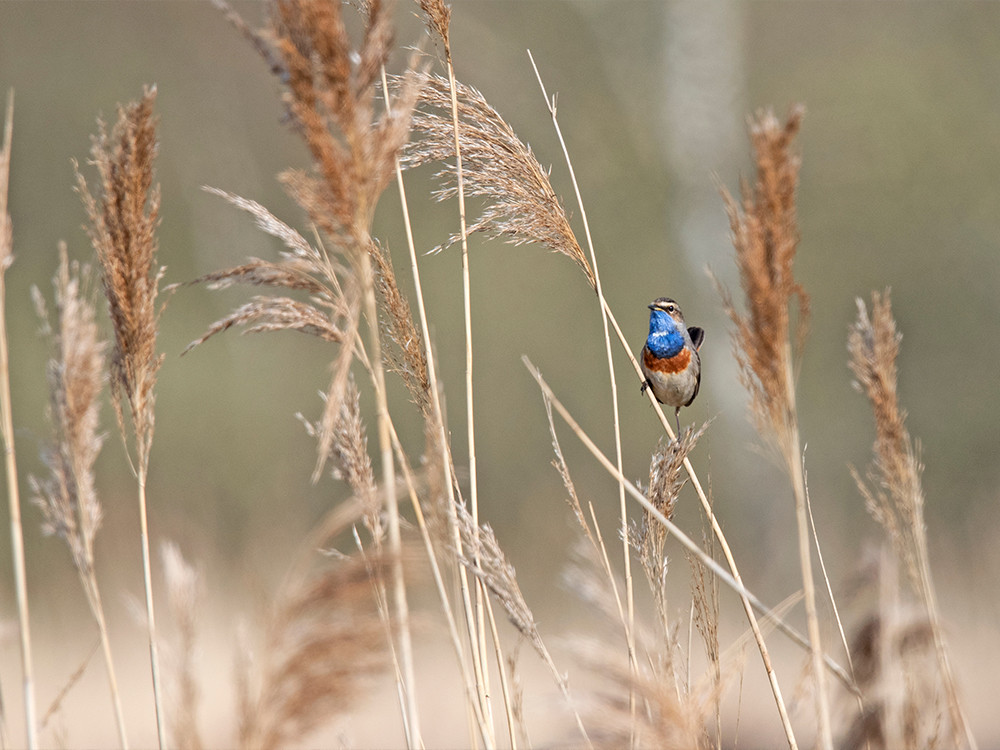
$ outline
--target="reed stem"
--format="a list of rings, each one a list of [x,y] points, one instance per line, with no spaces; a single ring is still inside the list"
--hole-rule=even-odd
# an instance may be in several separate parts
[[[32,750],[37,747],[37,721],[34,688],[34,679],[24,546],[12,414],[9,356],[6,319],[6,295],[5,274],[13,259],[11,221],[8,211],[9,179],[13,122],[14,93],[12,89],[8,92],[3,143],[0,153],[0,427],[3,435],[12,553],[19,627],[19,640],[22,669],[22,679],[27,745]]]
[[[363,256],[365,279],[364,297],[371,338],[371,370],[375,388],[379,442],[382,459],[382,468],[391,561],[391,581],[396,618],[399,628],[399,645],[403,694],[403,710],[406,717],[407,745],[411,748],[423,748],[418,710],[416,702],[415,679],[409,610],[402,564],[402,548],[393,451],[390,430],[385,378],[382,357],[371,257],[366,252]]]
[[[140,520],[140,538],[141,542],[147,629],[156,719],[158,743],[160,750],[167,748],[165,718],[163,706],[153,597],[149,538],[147,514],[146,489],[148,454],[144,452],[139,458],[137,477]]]

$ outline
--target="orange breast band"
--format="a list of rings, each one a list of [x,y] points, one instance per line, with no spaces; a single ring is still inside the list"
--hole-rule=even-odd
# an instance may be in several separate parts
[[[674,356],[669,358],[658,358],[647,349],[644,353],[644,363],[647,369],[651,371],[666,374],[672,374],[684,371],[691,362],[691,353],[690,349],[684,348]]]

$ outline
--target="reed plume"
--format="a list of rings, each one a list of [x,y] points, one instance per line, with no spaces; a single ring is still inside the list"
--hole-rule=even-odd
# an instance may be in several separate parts
[[[244,651],[239,674],[239,746],[245,748],[276,748],[301,743],[332,716],[349,709],[362,693],[361,688],[387,665],[386,638],[372,596],[369,566],[385,564],[369,554],[364,560],[357,556],[331,562],[323,571],[290,583],[279,597],[268,619],[263,647],[258,658]]]
[[[110,382],[112,401],[121,430],[125,433],[124,405],[128,407],[135,441],[137,472],[145,472],[155,427],[155,383],[164,356],[156,354],[156,342],[160,311],[157,306],[158,287],[165,269],[156,264],[157,242],[155,230],[159,220],[160,188],[153,185],[153,171],[157,148],[156,131],[157,119],[153,114],[157,88],[145,88],[142,99],[119,109],[117,121],[110,135],[103,121],[98,121],[99,131],[92,141],[91,162],[98,172],[96,198],[83,175],[77,170],[77,188],[90,220],[87,231],[96,252],[102,272],[102,282],[114,331],[114,343],[110,359]]]
[[[751,413],[762,436],[775,438],[783,456],[788,456],[796,421],[794,387],[798,364],[808,327],[810,306],[808,295],[794,277],[793,266],[799,240],[795,197],[801,160],[792,144],[801,126],[804,110],[797,107],[783,126],[770,112],[760,114],[749,124],[757,177],[753,183],[742,181],[740,201],[723,190],[746,308],[744,313],[739,312],[730,294],[721,289],[726,310],[734,326],[733,341],[742,381],[751,396]]]
[[[106,617],[95,568],[94,543],[104,515],[95,488],[94,465],[104,442],[104,435],[99,432],[100,395],[106,378],[105,361],[106,342],[100,338],[96,321],[90,266],[69,262],[65,245],[61,243],[59,267],[53,280],[55,305],[54,315],[50,317],[44,298],[37,288],[32,289],[37,311],[43,325],[43,331],[51,340],[53,352],[47,368],[50,401],[48,412],[53,436],[43,449],[42,458],[50,472],[46,479],[30,478],[35,504],[42,512],[42,532],[62,539],[66,544],[99,632],[120,744],[124,749],[128,746],[120,695],[112,655]]]
[[[529,147],[520,140],[511,127],[477,90],[459,82],[457,86],[459,131],[459,148],[462,154],[465,186],[468,193],[487,199],[482,212],[468,227],[468,233],[482,232],[492,238],[501,238],[512,244],[537,243],[568,257],[581,268],[592,288],[596,284],[592,268],[572,231],[566,211],[551,185],[548,175]],[[407,169],[431,162],[445,165],[438,174],[445,186],[434,194],[440,200],[451,198],[458,192],[452,162],[455,152],[449,81],[443,77],[427,75],[420,90],[420,106],[413,115],[413,127],[422,137],[406,145],[402,162]],[[453,235],[447,244],[457,242],[461,236]]]
[[[849,365],[856,378],[856,387],[868,397],[874,415],[876,436],[873,448],[874,459],[864,478],[855,470],[854,477],[869,512],[882,528],[925,611],[934,646],[940,678],[947,697],[951,740],[954,746],[976,746],[962,709],[942,627],[930,567],[924,511],[925,500],[921,478],[923,468],[918,451],[905,425],[906,412],[899,406],[896,362],[902,336],[897,330],[891,309],[890,292],[886,290],[885,294],[873,293],[870,313],[862,300],[857,300],[858,316],[850,331],[848,341]]]
[[[336,474],[348,483],[360,503],[365,523],[376,544],[380,546],[384,534],[381,516],[381,500],[368,451],[367,437],[360,412],[360,395],[352,378],[350,378],[334,433],[333,454]]]
[[[793,265],[800,237],[796,217],[796,191],[801,160],[793,145],[805,111],[801,107],[793,109],[783,126],[771,112],[762,112],[749,123],[756,173],[754,182],[741,182],[741,201],[723,190],[746,308],[745,313],[737,310],[730,294],[718,284],[727,313],[734,326],[732,337],[741,380],[751,396],[751,413],[760,435],[777,447],[788,472],[794,496],[805,604],[812,659],[811,663],[819,746],[831,750],[833,742],[813,575],[806,489],[797,416],[795,384],[809,319],[809,298],[794,276]]]
[[[323,462],[331,447],[333,423],[346,386],[360,314],[360,291],[350,268],[308,241],[297,231],[279,219],[257,202],[213,188],[205,188],[208,192],[223,198],[252,217],[258,228],[281,241],[284,246],[277,261],[252,258],[242,264],[210,273],[188,283],[206,283],[210,289],[226,289],[236,284],[307,293],[307,301],[281,296],[259,295],[211,324],[205,332],[186,347],[184,353],[202,344],[215,335],[233,327],[242,326],[247,334],[281,330],[296,330],[342,346],[334,362],[331,383],[327,391],[320,453]]]
[[[380,245],[373,255],[375,278],[375,287],[379,297],[380,309],[384,311],[382,322],[383,340],[394,345],[383,348],[383,354],[387,367],[400,376],[411,398],[430,427],[436,418],[433,406],[432,389],[424,338],[416,327],[408,300],[399,288],[390,254]]]
[[[863,301],[857,300],[857,318],[850,330],[848,340],[849,366],[856,379],[855,386],[868,397],[874,414],[876,434],[873,450],[873,462],[864,478],[854,471],[855,480],[865,500],[868,511],[883,529],[906,572],[915,591],[920,592],[920,564],[917,555],[920,544],[918,538],[925,533],[923,510],[925,502],[921,479],[923,468],[918,452],[905,425],[906,413],[900,408],[898,400],[896,361],[903,336],[898,332],[892,315],[890,294],[888,290],[883,294],[873,293],[871,315]]]
[[[90,286],[90,267],[68,262],[65,244],[60,246],[60,264],[53,281],[55,292],[55,318],[54,323],[38,288],[32,289],[36,310],[42,322],[42,331],[51,341],[53,353],[46,370],[50,399],[48,414],[53,430],[52,438],[42,451],[43,460],[51,474],[45,479],[32,478],[35,501],[43,516],[43,530],[46,534],[58,536],[68,545],[76,569],[83,575],[93,574],[93,544],[104,514],[95,490],[93,467],[105,438],[99,431],[100,394],[103,388],[106,344],[99,336]]]
[[[157,119],[152,112],[157,89],[145,88],[141,99],[119,109],[117,120],[110,135],[103,121],[98,120],[98,134],[92,138],[91,163],[97,170],[96,197],[81,173],[77,169],[77,187],[90,221],[86,229],[97,254],[114,335],[110,359],[110,387],[114,409],[124,443],[128,444],[125,411],[129,412],[135,457],[132,464],[137,480],[147,625],[159,747],[166,743],[153,598],[147,512],[146,487],[155,423],[155,383],[164,356],[156,354],[157,330],[162,309],[157,306],[158,286],[165,270],[156,264],[157,242],[155,231],[159,218],[160,188],[153,185],[154,162],[158,146],[156,136]]]
[[[667,442],[661,441],[651,459],[647,494],[651,505],[669,520],[673,517],[674,509],[681,491],[687,482],[687,477],[684,471],[684,461],[708,427],[707,423],[696,431],[692,428],[683,431],[678,439]],[[668,612],[666,592],[667,558],[664,547],[669,535],[665,527],[654,518],[649,511],[644,509],[642,517],[630,530],[629,539],[637,553],[655,601],[658,615],[665,624]]]
[[[290,229],[255,202],[213,190],[254,216],[262,230],[290,240],[293,257],[284,256],[279,265],[293,278],[298,270],[326,289],[318,305],[336,313],[342,341],[352,345],[342,347],[334,365],[319,436],[317,465],[313,478],[317,480],[331,448],[333,431],[344,389],[366,292],[375,282],[373,269],[385,258],[371,235],[372,218],[380,196],[395,173],[396,156],[409,134],[409,118],[416,99],[416,75],[408,75],[389,106],[377,113],[375,83],[390,52],[393,38],[390,5],[372,1],[365,7],[363,43],[355,51],[339,6],[318,0],[298,0],[271,3],[266,27],[253,30],[226,2],[216,1],[229,20],[255,47],[285,86],[282,99],[294,128],[302,137],[312,157],[312,170],[288,169],[279,177],[287,192],[306,212],[311,222],[322,230],[332,256],[324,250],[310,250],[304,239],[289,236]],[[261,283],[260,274],[240,280],[238,267],[219,273],[228,274],[232,282]],[[309,313],[302,308],[289,311],[289,321]],[[271,286],[288,286],[276,278]],[[372,327],[378,325],[366,308]]]

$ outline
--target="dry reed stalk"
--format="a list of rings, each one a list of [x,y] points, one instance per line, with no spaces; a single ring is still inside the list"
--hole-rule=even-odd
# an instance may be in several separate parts
[[[555,395],[539,371],[527,358],[523,357],[523,362],[538,384],[546,401],[550,402],[565,422],[593,456],[612,477],[625,483],[626,492],[644,508],[656,521],[664,526],[677,540],[726,585],[737,593],[746,604],[772,620],[775,626],[799,647],[806,650],[810,649],[809,641],[784,621],[776,610],[765,605],[736,577],[725,570],[670,520],[666,518],[632,482],[622,475],[581,427]],[[856,693],[856,687],[846,671],[829,656],[824,656],[823,660],[827,668],[849,690]],[[763,636],[755,617],[750,622],[754,637],[759,643]]]
[[[198,612],[202,604],[202,585],[201,576],[184,558],[176,544],[168,542],[161,546],[161,559],[168,597],[168,605],[178,630],[178,642],[175,654],[176,696],[170,717],[172,745],[183,750],[200,750],[204,747],[199,730],[197,713],[200,697],[200,692],[195,674],[198,655],[196,648],[196,637]]]
[[[591,235],[587,213],[566,143],[559,125],[555,97],[549,98],[536,64],[529,49],[528,53],[563,152],[579,208],[594,276],[594,289],[597,295],[601,315],[612,405],[612,420],[615,443],[617,468],[621,472],[623,468],[622,445],[617,380],[613,361],[607,307],[603,292],[595,248]],[[625,487],[619,482],[619,503],[620,523],[627,606],[627,618],[625,622],[625,631],[629,661],[634,670],[636,666],[634,628],[635,624],[634,593],[628,535],[628,520]],[[635,695],[630,697],[631,707],[635,711]]]
[[[166,741],[152,587],[146,493],[150,451],[155,427],[155,382],[163,357],[155,352],[160,312],[156,300],[164,269],[156,264],[157,243],[154,231],[158,222],[160,195],[158,186],[153,187],[153,164],[157,150],[156,121],[152,111],[157,89],[146,88],[140,100],[120,109],[111,135],[100,119],[98,133],[92,140],[91,159],[98,172],[98,194],[95,198],[83,176],[77,170],[77,188],[90,220],[87,230],[101,265],[102,282],[114,331],[114,342],[110,363],[110,381],[112,400],[123,441],[127,443],[123,401],[130,413],[135,452],[133,467],[137,480],[147,625],[159,747],[164,748]]]
[[[475,529],[479,526],[478,481],[475,433],[474,384],[473,374],[474,366],[471,308],[471,276],[469,259],[464,154],[461,146],[457,83],[454,71],[450,38],[450,9],[440,0],[419,0],[419,4],[425,15],[428,27],[443,43],[448,84],[451,136],[454,149],[454,165],[460,229],[459,236],[462,252],[462,277],[466,367],[465,376],[467,439],[469,458],[469,501]],[[492,734],[493,722],[486,652],[486,614],[483,608],[491,605],[481,582],[475,589],[475,609],[469,612],[471,604],[465,570],[459,567],[461,593],[470,631],[470,639],[477,676],[478,697]],[[449,521],[452,527],[452,542],[457,549],[461,541],[455,514],[449,511]],[[503,676],[503,658],[499,651],[495,654]],[[505,702],[506,714],[511,717],[511,706]],[[493,620],[493,613],[489,611],[489,619]]]
[[[905,415],[898,402],[896,360],[901,339],[892,316],[890,294],[887,289],[884,294],[873,293],[871,315],[859,298],[857,320],[851,328],[848,341],[851,369],[857,379],[856,386],[868,396],[874,414],[876,433],[873,449],[874,459],[865,479],[855,471],[854,476],[869,511],[882,528],[925,610],[934,646],[940,679],[947,698],[952,745],[977,746],[962,708],[946,644],[930,568],[924,510],[925,501],[921,479],[923,467],[916,447],[905,425]]]
[[[411,747],[423,747],[415,693],[416,689],[408,611],[401,556],[401,541],[398,502],[395,490],[396,475],[391,439],[389,414],[378,324],[378,318],[373,279],[367,280],[372,273],[370,257],[365,257],[365,305],[371,341],[378,420],[379,441],[382,454],[382,469],[386,498],[389,546],[392,553],[391,569],[395,615],[401,625],[399,631],[401,663],[400,691],[407,739]]]
[[[547,399],[544,403],[555,458],[552,463],[559,473],[568,495],[567,501],[571,508],[589,546],[591,556],[599,561],[608,587],[614,600],[618,622],[626,622],[626,616],[616,575],[612,567],[592,503],[588,503],[589,517],[585,514],[557,435],[550,402]],[[590,597],[599,606],[603,606],[605,597]]]
[[[339,4],[317,0],[291,0],[271,3],[268,25],[261,31],[251,29],[223,0],[216,0],[232,23],[249,39],[284,85],[284,101],[292,121],[306,144],[313,161],[313,171],[289,170],[281,178],[287,191],[325,235],[333,251],[345,259],[350,268],[358,306],[353,322],[363,314],[367,323],[377,415],[391,563],[389,568],[398,632],[402,681],[400,688],[407,740],[412,747],[421,745],[415,690],[407,600],[400,553],[401,547],[393,450],[390,434],[375,285],[378,248],[370,233],[377,200],[394,174],[398,151],[409,135],[411,113],[416,98],[415,76],[407,76],[394,102],[388,102],[381,113],[375,113],[375,86],[390,52],[393,35],[390,4],[372,0],[362,7],[363,39],[355,51]],[[318,458],[313,480],[318,479],[332,444],[332,435],[354,346],[356,324],[352,324],[347,346],[342,347],[321,423]]]
[[[12,88],[8,93],[4,127],[3,144],[0,148],[0,426],[4,445],[10,529],[19,629],[19,640],[22,671],[22,690],[24,701],[26,741],[29,748],[37,748],[37,726],[32,652],[23,539],[10,390],[10,370],[6,320],[6,294],[5,273],[14,261],[12,224],[8,208],[12,141],[14,96]],[[0,738],[6,746],[6,721],[0,718]]]
[[[106,618],[95,568],[94,542],[102,520],[102,509],[95,490],[93,467],[105,439],[99,432],[100,395],[104,384],[106,343],[100,339],[96,322],[90,267],[68,262],[65,244],[59,244],[60,263],[53,280],[55,295],[54,321],[50,319],[43,297],[37,288],[32,289],[35,304],[45,332],[53,346],[53,355],[47,367],[50,401],[48,413],[54,435],[42,450],[42,458],[51,473],[44,479],[31,478],[33,501],[42,512],[42,532],[60,537],[68,546],[73,563],[99,631],[120,745],[126,749],[128,745],[120,696],[111,650]]]
[[[812,537],[816,545],[816,551],[821,573],[826,587],[828,597],[847,660],[847,665],[854,680],[854,669],[849,645],[839,607],[834,596],[833,587],[826,567],[812,510],[811,501],[808,489],[808,478],[803,467],[806,486],[806,506]],[[860,692],[855,695],[860,709],[864,709],[862,698]]]
[[[61,710],[64,701],[83,677],[91,661],[101,648],[101,641],[98,637],[89,651],[83,658],[75,670],[63,683],[59,690],[53,698],[39,722],[39,730],[43,731],[48,727],[49,723]],[[66,743],[60,738],[64,746]]]
[[[509,621],[533,648],[549,670],[568,705],[573,712],[577,728],[587,746],[592,748],[592,743],[579,713],[573,703],[570,692],[568,678],[559,671],[538,629],[537,625],[517,582],[516,571],[507,559],[491,527],[487,523],[475,528],[471,513],[461,504],[458,508],[459,527],[463,544],[460,560],[494,597],[505,612]]]
[[[424,546],[449,630],[449,634],[459,665],[467,698],[472,709],[479,734],[486,747],[496,746],[493,726],[488,722],[479,697],[479,685],[477,685],[468,665],[457,623],[434,547],[431,530],[425,519],[415,488],[414,477],[393,425],[392,436],[399,464],[402,470]],[[430,465],[426,471],[429,480],[438,475],[439,469]],[[465,575],[465,568],[459,564],[461,574]]]
[[[429,391],[435,379],[432,359],[423,359],[423,343],[414,328],[407,303],[397,286],[388,254],[382,253],[382,260],[377,263],[376,288],[387,317],[383,325],[385,337],[397,345],[397,355],[386,354],[386,363],[401,374],[414,402],[422,411],[428,436],[435,435],[444,422],[433,417],[434,405],[441,403]],[[355,492],[356,503],[371,531],[377,522],[381,528],[373,477],[365,446],[364,430],[358,416],[357,393],[349,381],[347,402],[342,407],[334,441],[335,475],[348,480]],[[389,425],[394,448],[440,598],[467,692],[481,737],[487,746],[495,745],[492,728],[487,724],[471,678],[432,538],[417,495],[415,478],[400,443],[390,416]],[[333,516],[341,517],[345,506],[340,506],[314,536],[307,549],[319,547],[343,526]],[[372,367],[359,334],[355,333],[356,352],[367,370],[371,373]],[[450,472],[451,458],[444,443],[442,461],[449,490],[454,487]],[[308,433],[316,438],[321,426],[304,420]],[[426,470],[428,479],[439,476],[441,470],[430,464]],[[381,531],[372,530],[373,537],[381,540]],[[438,455],[436,449],[427,451],[430,457]],[[439,496],[438,491],[430,490],[430,496]],[[429,436],[429,445],[437,441]],[[432,510],[440,505],[431,503]],[[466,570],[460,566],[461,575]]]
[[[761,113],[749,123],[756,165],[756,181],[741,184],[741,202],[723,190],[742,287],[746,298],[746,313],[738,312],[729,293],[719,287],[727,313],[734,324],[733,343],[741,378],[751,397],[751,413],[760,434],[775,445],[787,469],[794,497],[807,626],[810,640],[819,747],[832,750],[833,741],[813,573],[801,445],[796,409],[795,386],[798,364],[808,325],[809,298],[793,276],[793,265],[799,239],[796,217],[795,195],[801,159],[793,150],[792,142],[799,129],[804,112],[797,107],[783,126],[771,113]],[[797,321],[792,320],[792,306],[797,305]]]
[[[401,166],[397,158],[396,174],[421,327],[421,335],[414,330],[408,304],[396,290],[401,304],[394,304],[389,293],[382,293],[390,313],[389,337],[396,342],[402,355],[401,361],[396,367],[401,373],[413,400],[420,408],[425,421],[426,457],[428,461],[430,526],[425,525],[423,513],[414,495],[413,505],[453,639],[457,638],[451,604],[445,591],[431,537],[432,532],[441,541],[444,550],[457,549],[461,544],[455,507],[457,483],[454,464],[450,450],[434,356],[431,344],[420,275]],[[475,690],[469,693],[478,730],[487,748],[495,745],[495,732],[489,707],[488,690],[481,676],[487,674],[481,655],[483,648],[474,648],[472,656],[475,667]],[[454,562],[459,582],[460,593],[470,645],[478,643],[471,635],[477,631],[466,569],[455,558]],[[447,35],[448,10],[439,2],[429,9],[439,23],[445,24],[442,34]],[[459,640],[453,640],[463,676],[467,669],[465,654]],[[385,99],[390,100],[388,80],[383,71],[382,85]],[[387,276],[379,267],[380,279]],[[436,498],[445,500],[443,506]]]
[[[301,743],[334,714],[343,712],[356,701],[366,683],[387,665],[386,642],[378,613],[372,600],[370,566],[385,564],[377,558],[362,559],[358,556],[334,560],[321,573],[290,582],[279,597],[268,620],[259,665],[254,665],[252,655],[244,650],[239,677],[239,745],[244,748],[275,748]]]
[[[428,0],[420,6],[427,11],[432,25],[437,28],[444,45],[449,87],[451,119],[455,160],[455,175],[459,213],[462,266],[463,312],[465,331],[466,363],[465,376],[467,439],[469,458],[469,500],[475,536],[479,533],[478,477],[475,432],[474,386],[473,372],[474,368],[472,329],[471,274],[470,270],[463,156],[460,141],[460,130],[457,91],[449,35],[450,13],[441,8],[426,8],[427,4],[442,5],[444,3]],[[486,628],[484,607],[489,605],[481,580],[476,589],[473,647],[481,678],[481,695],[487,719],[492,724],[491,690],[486,655]],[[503,674],[502,657],[498,649],[496,653]],[[474,547],[478,556],[478,538]],[[508,715],[510,703],[505,703]]]

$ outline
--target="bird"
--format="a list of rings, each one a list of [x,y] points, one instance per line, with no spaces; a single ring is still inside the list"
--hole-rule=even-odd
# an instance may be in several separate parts
[[[699,351],[705,337],[705,331],[699,327],[686,327],[680,307],[676,301],[667,297],[660,297],[648,305],[650,311],[649,333],[642,351],[640,363],[645,379],[641,389],[642,394],[649,388],[659,402],[675,408],[675,422],[679,436],[679,408],[688,406],[693,402],[699,391],[701,376],[701,363]]]

